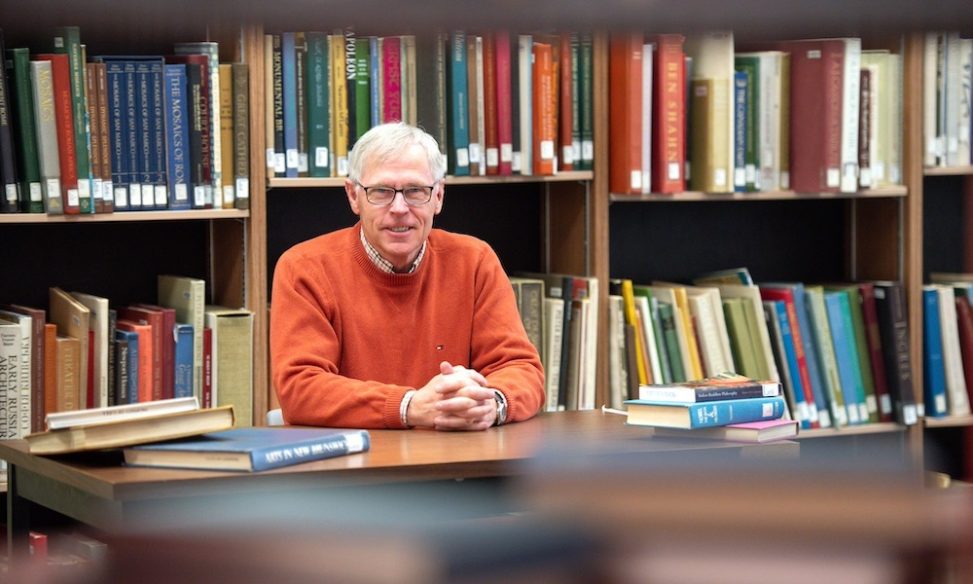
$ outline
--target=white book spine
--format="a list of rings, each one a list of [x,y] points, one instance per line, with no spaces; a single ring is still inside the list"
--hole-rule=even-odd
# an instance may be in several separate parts
[[[860,82],[861,40],[857,38],[846,38],[845,43],[845,53],[843,77],[842,106],[841,151],[841,169],[840,192],[857,192],[859,179],[858,150],[860,99]]]

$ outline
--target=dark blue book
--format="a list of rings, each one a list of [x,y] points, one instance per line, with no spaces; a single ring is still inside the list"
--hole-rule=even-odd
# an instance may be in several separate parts
[[[187,84],[185,64],[170,64],[165,64],[164,91],[164,114],[167,150],[166,157],[166,175],[168,187],[169,208],[173,210],[183,210],[192,208],[189,193],[190,152]]]
[[[165,106],[163,86],[164,86],[165,64],[161,56],[146,58],[145,64],[146,72],[146,100],[143,105],[145,123],[145,138],[143,138],[143,147],[146,151],[146,164],[143,170],[144,179],[143,194],[143,207],[155,209],[169,209],[169,200],[167,184],[166,159],[166,133],[164,112]]]
[[[941,417],[948,415],[947,394],[939,306],[939,294],[935,286],[924,286],[922,291],[923,301],[923,324],[924,394],[925,416]]]
[[[126,62],[106,57],[95,58],[106,63],[107,96],[106,103],[109,123],[110,159],[114,206],[115,211],[131,210],[130,193],[129,151],[127,147],[129,117],[127,116],[129,93],[129,72]]]
[[[251,428],[236,428],[229,430],[204,434],[190,439],[155,443],[131,447],[124,450],[125,461],[128,465],[157,467],[241,471],[259,471],[367,451],[370,446],[370,436],[366,430],[352,429],[257,427]]]
[[[644,400],[628,400],[624,402],[627,409],[627,423],[633,425],[642,425],[675,428],[700,428],[722,426],[732,424],[777,419],[783,416],[786,410],[785,401],[781,395],[775,397],[738,399],[697,403],[661,403]]]
[[[194,329],[192,325],[187,323],[176,323],[173,332],[175,342],[173,363],[174,373],[173,398],[190,397],[194,395],[193,389],[194,375]]]
[[[139,346],[138,332],[121,330],[115,330],[116,368],[116,396],[114,405],[118,405],[138,402]]]

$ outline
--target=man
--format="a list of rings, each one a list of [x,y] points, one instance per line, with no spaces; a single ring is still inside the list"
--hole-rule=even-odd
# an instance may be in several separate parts
[[[283,254],[275,267],[272,297],[271,328],[272,373],[285,421],[291,424],[373,428],[425,427],[440,430],[482,430],[497,424],[528,419],[538,411],[544,400],[544,377],[538,354],[526,335],[518,313],[512,288],[493,250],[481,240],[432,228],[433,219],[443,209],[445,161],[434,139],[420,129],[401,123],[375,126],[359,139],[350,154],[345,191],[352,210],[360,219],[359,224],[300,243]]]

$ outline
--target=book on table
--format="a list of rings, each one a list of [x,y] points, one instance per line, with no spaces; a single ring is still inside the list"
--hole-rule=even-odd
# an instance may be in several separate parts
[[[210,433],[190,439],[141,445],[124,449],[125,463],[136,466],[243,471],[259,471],[367,451],[370,446],[370,437],[367,430],[315,428],[237,428],[220,432]]]
[[[194,397],[185,397],[144,402],[128,403],[111,406],[78,410],[48,413],[45,418],[47,431],[68,428],[113,423],[155,416],[163,414],[190,411],[199,409],[198,399]]]
[[[733,373],[726,373],[702,379],[672,384],[643,384],[639,386],[639,399],[653,402],[672,403],[688,403],[718,401],[733,399],[780,396],[781,392],[781,383],[772,381],[759,381]]]
[[[687,403],[683,402],[663,403],[644,400],[627,400],[625,404],[627,408],[627,423],[631,425],[639,425],[676,428],[704,428],[739,423],[760,421],[781,418],[786,410],[785,402],[782,396],[747,398],[699,403]]]
[[[115,421],[108,423],[71,427],[30,434],[25,438],[31,454],[52,455],[94,450],[126,447],[141,444],[188,437],[233,428],[235,419],[232,405],[217,408],[189,410]]]
[[[690,429],[660,427],[655,429],[654,436],[681,438],[700,438],[750,443],[761,443],[798,437],[800,423],[794,419],[779,419],[733,424],[715,427]]]

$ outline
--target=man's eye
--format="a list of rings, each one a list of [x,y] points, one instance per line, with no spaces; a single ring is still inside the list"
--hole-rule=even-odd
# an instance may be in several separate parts
[[[423,188],[419,187],[408,187],[404,189],[404,193],[406,197],[416,197],[423,196],[425,192]]]
[[[376,197],[386,198],[390,198],[394,196],[395,190],[388,188],[372,188],[372,195]]]

